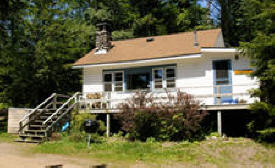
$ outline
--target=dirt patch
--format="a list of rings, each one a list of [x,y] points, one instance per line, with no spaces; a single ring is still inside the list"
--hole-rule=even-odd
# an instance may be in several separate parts
[[[29,148],[35,144],[26,144],[4,143],[0,143],[0,167],[3,168],[43,168],[47,165],[55,165],[62,164],[64,168],[89,168],[89,164],[90,165],[100,164],[95,161],[87,159],[76,158],[72,156],[66,156],[50,154],[35,154],[27,153],[27,148]]]

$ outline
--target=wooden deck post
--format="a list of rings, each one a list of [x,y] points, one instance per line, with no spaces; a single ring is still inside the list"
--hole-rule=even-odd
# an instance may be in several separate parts
[[[56,94],[53,98],[53,109],[56,110],[57,108],[57,98]]]
[[[217,127],[218,133],[221,137],[222,135],[222,117],[221,110],[217,111]]]
[[[106,134],[108,138],[110,135],[110,114],[106,114],[106,125],[107,123]]]

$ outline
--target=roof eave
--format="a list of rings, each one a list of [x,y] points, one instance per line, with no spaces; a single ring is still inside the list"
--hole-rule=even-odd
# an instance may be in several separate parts
[[[189,54],[181,55],[166,57],[156,58],[150,59],[132,60],[116,62],[99,63],[95,64],[85,64],[75,65],[74,64],[73,69],[87,68],[91,67],[106,66],[123,65],[137,64],[141,64],[153,62],[165,61],[170,60],[184,59],[193,58],[197,58],[201,57],[201,53],[192,53],[194,54]]]
[[[202,53],[207,53],[205,52],[210,53],[220,53],[218,52],[223,53],[235,53],[240,52],[238,49],[234,48],[230,48],[214,47],[202,47],[201,50]]]

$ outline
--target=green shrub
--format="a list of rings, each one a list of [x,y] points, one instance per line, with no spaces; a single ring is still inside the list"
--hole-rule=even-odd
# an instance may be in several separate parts
[[[84,130],[84,124],[85,120],[92,119],[90,120],[95,120],[99,123],[99,127],[95,133],[91,134],[91,142],[97,142],[95,143],[101,142],[105,139],[104,138],[99,136],[101,136],[105,134],[106,128],[104,122],[96,119],[96,115],[94,115],[87,113],[82,113],[80,114],[76,112],[78,111],[74,111],[72,114],[71,127],[71,131],[69,136],[69,140],[75,142],[83,142],[87,141],[88,133],[87,134]]]
[[[263,102],[258,102],[251,104],[250,107],[252,115],[251,119],[247,125],[247,127],[250,133],[250,136],[258,140],[263,141],[267,141],[274,142],[275,140],[275,130],[274,132],[275,124],[275,109],[274,105]]]
[[[154,138],[157,140],[165,141],[168,140],[173,141],[177,141],[199,139],[203,138],[200,124],[203,119],[206,115],[206,111],[200,111],[198,102],[194,100],[192,96],[186,93],[178,92],[175,97],[167,93],[167,98],[163,101],[156,101],[153,95],[145,92],[137,92],[127,103],[121,104],[122,113],[117,115],[121,122],[122,127],[121,129],[127,133],[127,137],[131,139],[137,139],[142,141],[146,141],[148,137]]]
[[[146,140],[147,143],[152,143],[156,142],[156,139],[153,137],[148,137]]]
[[[81,131],[74,131],[76,132],[72,132],[69,136],[69,140],[75,142],[85,142],[87,136],[85,132]]]
[[[93,143],[101,143],[105,142],[105,138],[104,137],[99,135],[100,134],[94,133],[89,135],[91,136],[90,142]]]
[[[87,113],[83,113],[79,114],[76,112],[75,111],[72,115],[71,126],[71,131],[74,132],[83,132],[84,130],[84,124],[85,120],[91,119],[92,120],[97,120],[99,124],[99,127],[97,131],[98,134],[103,135],[105,133],[106,129],[106,127],[103,121],[99,120],[96,119],[96,115],[91,114]]]

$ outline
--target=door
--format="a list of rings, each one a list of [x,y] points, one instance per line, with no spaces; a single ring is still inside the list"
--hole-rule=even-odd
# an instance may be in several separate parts
[[[213,62],[214,80],[214,100],[215,104],[217,104],[222,103],[220,104],[229,103],[233,103],[232,94],[232,69],[231,60],[216,60],[214,61]]]

